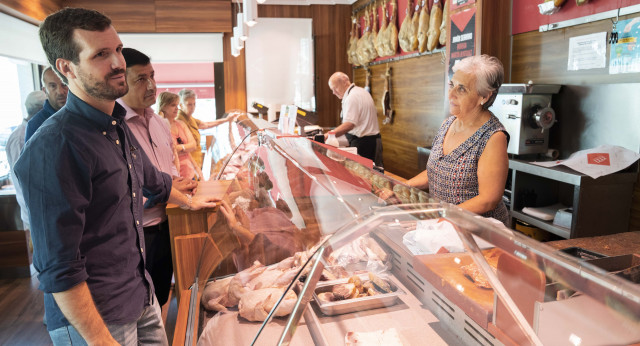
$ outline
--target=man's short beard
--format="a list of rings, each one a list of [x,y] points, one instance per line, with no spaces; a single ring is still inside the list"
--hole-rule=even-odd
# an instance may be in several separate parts
[[[91,82],[88,78],[80,78],[83,88],[87,94],[97,99],[107,100],[110,101],[114,101],[123,96],[127,94],[129,89],[126,79],[118,86],[124,86],[124,89],[122,89],[110,86],[108,82],[110,78],[114,75],[125,72],[123,70],[121,71],[114,71],[107,76],[106,76],[104,80],[95,82],[91,85],[88,84]]]

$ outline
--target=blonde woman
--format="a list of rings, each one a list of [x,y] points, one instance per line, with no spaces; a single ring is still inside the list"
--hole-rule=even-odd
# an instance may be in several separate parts
[[[168,120],[173,140],[177,158],[176,167],[180,173],[180,176],[187,179],[201,179],[203,175],[200,168],[189,153],[195,150],[199,145],[196,141],[186,125],[181,121],[177,119],[178,113],[179,95],[169,92],[163,92],[158,95],[157,101],[158,109],[158,114]]]
[[[193,114],[195,110],[197,97],[194,91],[187,89],[183,89],[179,91],[180,102],[179,106],[178,119],[184,122],[195,139],[196,143],[200,144],[200,140],[201,136],[199,130],[202,129],[207,129],[232,120],[236,117],[229,117],[208,122],[205,122],[193,117]],[[198,167],[201,167],[203,162],[203,154],[199,146],[190,152]]]

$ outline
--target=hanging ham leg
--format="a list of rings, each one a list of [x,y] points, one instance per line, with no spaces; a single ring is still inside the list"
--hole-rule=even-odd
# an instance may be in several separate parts
[[[440,34],[440,26],[442,22],[442,5],[439,0],[434,0],[432,8],[430,17],[429,30],[427,34],[428,38],[427,49],[430,51],[434,50],[437,47]]]
[[[420,9],[419,0],[418,1],[416,5],[412,18],[413,34],[411,38],[411,51],[417,51],[418,49],[418,39],[419,19]]]
[[[383,95],[382,102],[383,114],[385,115],[385,119],[383,121],[384,125],[393,123],[394,110],[391,109],[391,80],[390,82],[391,74],[391,68],[387,63],[387,69],[385,75],[385,90]]]
[[[358,59],[361,65],[366,65],[369,61],[369,56],[367,53],[367,45],[369,41],[370,31],[370,26],[369,13],[367,8],[364,13],[364,17],[365,27],[364,32],[362,36],[358,41],[357,46],[357,53]]]
[[[446,0],[443,4],[443,11],[442,22],[440,28],[439,44],[443,46],[447,45],[446,44],[447,38],[447,21],[449,16],[448,14],[449,8],[449,4]]]
[[[369,37],[369,41],[367,47],[369,57],[369,61],[373,61],[375,59],[379,56],[376,46],[376,44],[378,33],[378,15],[376,5],[372,4],[370,9],[371,17],[372,15],[371,33]]]
[[[348,62],[355,65],[354,61],[353,60],[352,52],[354,48],[354,42],[358,42],[355,36],[355,26],[356,24],[355,19],[352,15],[351,20],[351,27],[350,36],[347,49]]]
[[[429,18],[428,5],[425,0],[422,0],[422,7],[420,12],[419,21],[418,37],[419,47],[419,52],[422,53],[426,51],[427,47],[427,35],[429,22]]]
[[[385,37],[386,35],[386,31],[388,24],[388,13],[386,3],[384,0],[382,2],[382,24],[379,31],[376,39],[375,46],[378,56],[382,57],[385,56],[384,42],[386,41]]]
[[[387,29],[386,44],[385,42],[386,52],[386,56],[390,56],[395,55],[398,50],[398,31],[396,21],[397,23],[397,0],[391,0],[391,9],[389,15],[389,23]]]
[[[414,28],[412,24],[412,19],[413,11],[412,7],[411,0],[409,0],[409,3],[407,4],[406,15],[402,23],[398,34],[398,38],[401,49],[405,52],[409,52],[412,51],[413,40],[414,32]]]

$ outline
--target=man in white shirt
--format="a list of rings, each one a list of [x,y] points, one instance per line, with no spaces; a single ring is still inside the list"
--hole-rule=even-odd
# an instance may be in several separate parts
[[[16,198],[21,210],[21,217],[25,230],[30,228],[28,211],[22,194],[22,190],[17,180],[13,176],[13,167],[19,156],[25,143],[25,134],[27,123],[32,117],[42,109],[47,96],[44,91],[40,90],[30,92],[25,101],[25,105],[27,112],[27,116],[24,118],[22,123],[16,127],[7,140],[6,148],[6,152],[11,174],[11,179],[14,185],[16,192]]]
[[[366,90],[351,83],[348,76],[341,72],[336,72],[330,78],[328,84],[334,95],[342,100],[342,124],[334,130],[337,137],[343,135],[347,137],[350,147],[356,147],[359,155],[372,160],[376,165],[381,166],[382,161],[380,132],[377,117],[377,113],[374,102],[370,94]]]

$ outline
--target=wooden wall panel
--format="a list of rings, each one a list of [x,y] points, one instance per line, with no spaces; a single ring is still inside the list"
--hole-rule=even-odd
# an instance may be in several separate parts
[[[319,117],[318,126],[338,126],[341,103],[331,92],[327,85],[329,77],[336,71],[342,71],[350,75],[351,67],[347,61],[346,49],[350,26],[351,5],[322,5],[300,6],[258,5],[258,17],[277,18],[311,18],[313,22],[313,27],[315,51],[315,69],[316,111]]]
[[[156,23],[155,21],[156,32],[232,32],[232,24],[231,1],[211,1],[183,0],[179,1],[167,0],[156,0]]]
[[[431,146],[436,133],[445,117],[444,110],[445,95],[443,85],[445,68],[441,61],[441,54],[434,54],[394,62],[389,64],[392,69],[391,85],[392,91],[391,106],[395,113],[393,124],[382,125],[383,115],[381,100],[384,93],[384,74],[386,70],[387,64],[380,64],[371,66],[372,77],[371,82],[372,94],[378,113],[378,117],[383,143],[384,169],[405,178],[413,177],[425,168],[417,168],[417,146]],[[366,71],[362,68],[356,68],[354,72],[354,82],[361,87],[365,85]]]
[[[231,53],[230,38],[233,34],[225,32],[223,40],[224,81],[225,93],[225,106],[226,110],[238,109],[243,110],[247,110],[246,91],[246,78],[245,57],[244,48],[238,57],[234,57]]]
[[[611,21],[608,19],[600,21],[541,33],[534,31],[513,36],[513,44],[511,82],[516,83],[525,83],[530,80],[537,83],[575,84],[639,82],[640,78],[640,73],[633,73],[610,75],[608,71],[608,63],[605,68],[574,71],[567,71],[569,39],[573,37],[611,30]],[[622,16],[619,19],[628,19],[636,15]],[[607,58],[611,47],[607,44]]]
[[[114,28],[119,32],[156,32],[155,9],[155,0],[137,0],[133,2],[129,0],[113,0],[107,1],[85,0],[64,0],[64,7],[76,7],[92,9],[99,11],[110,17]]]
[[[112,0],[108,1],[86,0],[63,0],[63,6],[91,8],[104,13],[111,18],[117,31],[122,32],[228,32],[232,31],[231,12],[231,0],[184,0],[180,1],[160,0]]]
[[[62,4],[63,0],[0,0],[0,11],[32,23],[37,24],[41,21],[48,15],[62,8]]]
[[[479,20],[481,23],[481,28],[479,38],[479,51],[483,54],[491,55],[496,57],[502,62],[505,69],[505,81],[510,81],[510,75],[511,41],[511,21],[509,20],[511,13],[511,0],[484,0],[482,3],[482,11],[480,11]]]

